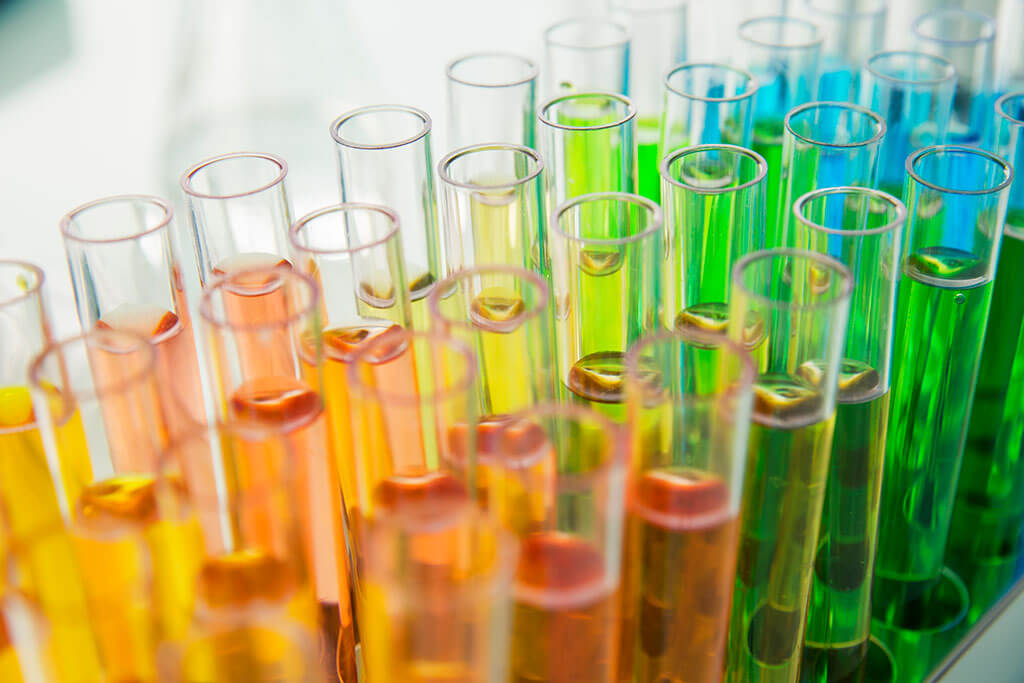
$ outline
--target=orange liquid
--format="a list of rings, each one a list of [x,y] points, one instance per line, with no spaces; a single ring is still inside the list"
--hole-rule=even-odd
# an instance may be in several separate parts
[[[557,532],[538,532],[523,538],[516,578],[516,596],[511,657],[511,680],[517,683],[540,681],[562,682],[581,681],[600,683],[614,680],[618,631],[617,597],[607,584],[603,558],[596,549],[578,538]]]
[[[721,679],[732,589],[738,531],[736,514],[729,508],[729,492],[723,480],[713,475],[681,468],[647,471],[633,486],[628,507],[624,562],[620,664],[619,682],[674,680],[715,683]]]

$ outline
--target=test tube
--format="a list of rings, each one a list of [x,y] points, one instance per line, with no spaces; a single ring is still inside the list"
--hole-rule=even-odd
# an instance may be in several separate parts
[[[447,65],[447,98],[449,115],[448,146],[456,149],[475,144],[499,142],[530,147],[535,147],[535,107],[538,71],[536,64],[528,58],[508,53],[484,52],[462,56]]]
[[[904,51],[877,52],[867,60],[863,73],[860,104],[881,115],[886,124],[886,134],[881,143],[879,153],[878,188],[894,196],[902,196],[906,158],[921,147],[944,143],[952,109],[956,72],[951,62],[941,57],[920,52]]]
[[[336,144],[342,201],[346,203],[361,202],[386,206],[395,211],[402,225],[402,245],[413,329],[428,330],[429,320],[426,299],[433,285],[449,272],[438,229],[430,135],[432,126],[431,118],[420,109],[399,105],[377,105],[357,108],[339,116],[331,125],[331,134]]]
[[[611,15],[629,29],[631,37],[629,53],[629,90],[625,91],[633,101],[638,111],[637,129],[639,194],[659,202],[659,167],[661,158],[659,154],[659,119],[662,107],[662,75],[667,70],[687,60],[687,40],[689,4],[687,0],[611,0]]]
[[[666,231],[673,246],[670,258],[668,286],[678,307],[678,312],[671,312],[675,329],[685,332],[725,333],[728,326],[732,266],[743,256],[764,248],[765,179],[768,172],[766,160],[751,150],[729,145],[699,145],[675,152],[664,159],[662,166],[663,193],[666,210]],[[746,346],[755,357],[760,357],[765,348],[762,328],[752,319]]]
[[[968,413],[974,394],[1004,222],[1008,189],[1014,176],[1008,162],[977,148],[958,146],[926,147],[908,158],[905,196],[909,214],[901,261],[892,373],[893,405],[890,413],[880,508],[891,512],[880,518],[873,603],[876,617],[891,625],[905,622],[922,606],[915,596],[940,578],[967,429]]]
[[[818,88],[823,37],[815,24],[798,18],[779,16],[766,16],[748,20],[739,25],[738,33],[744,64],[758,81],[759,88],[754,100],[752,148],[768,162],[768,175],[766,181],[766,225],[770,235],[777,235],[780,223],[786,218],[779,204],[784,187],[782,180],[784,118],[793,107],[812,101]],[[767,247],[778,246],[777,242],[768,241]]]
[[[999,33],[997,41],[996,64],[996,91],[999,95],[1024,90],[1024,46],[1009,29]],[[998,6],[998,11],[995,17],[997,26],[1012,27],[1024,24],[1024,0],[1002,0]]]
[[[731,144],[747,148],[751,145],[754,98],[758,88],[757,80],[746,70],[724,64],[695,62],[678,65],[665,75],[658,164],[666,156],[681,148],[706,144]],[[657,201],[660,196],[650,197],[648,193],[640,192]]]
[[[659,333],[643,340],[630,351],[627,360],[629,450],[623,566],[619,681],[687,680],[702,683],[721,681],[734,577],[742,484],[745,467],[753,382],[757,369],[744,347],[719,336],[678,332]]]
[[[821,27],[824,39],[822,58],[822,74],[816,99],[823,101],[857,102],[860,97],[862,70],[868,58],[882,49],[886,31],[886,24],[889,0],[805,0],[808,19],[817,23]]]
[[[511,265],[544,272],[546,252],[542,218],[543,214],[544,164],[539,154],[531,148],[503,143],[486,143],[455,150],[441,160],[438,166],[438,175],[441,181],[442,217],[446,248],[453,270],[484,265]]]
[[[548,204],[554,206],[579,195],[595,192],[633,192],[637,185],[635,134],[636,109],[630,100],[622,95],[595,92],[560,96],[545,103],[539,110],[541,154],[547,163],[546,188]]]
[[[48,683],[57,679],[57,671],[54,659],[55,653],[52,646],[50,625],[46,617],[28,595],[16,589],[6,588],[0,599],[0,623],[3,627],[4,641],[0,649],[0,674],[6,680],[24,683]]]
[[[611,19],[596,17],[578,17],[561,22],[547,28],[544,33],[544,96],[550,98],[565,94],[596,91],[604,91],[626,95],[629,91],[629,76],[631,35],[627,27]]]
[[[1024,420],[1024,397],[1016,379],[1024,372],[1024,349],[1021,345],[1020,334],[1024,321],[1024,308],[1015,286],[1017,274],[1024,265],[1024,185],[1017,170],[1024,171],[1024,164],[1019,163],[1024,153],[1024,92],[1001,97],[997,105],[998,155],[1015,167],[1015,178],[1009,190],[1008,206],[979,368],[976,391],[971,411],[947,554],[951,562],[959,556],[963,559],[956,566],[972,563],[993,563],[1012,561],[1022,550],[1021,535],[1024,530],[1024,470],[1019,464]]]
[[[913,25],[916,50],[945,57],[956,68],[957,82],[953,99],[953,112],[946,140],[951,144],[980,145],[985,141],[989,127],[992,123],[991,109],[994,96],[994,44],[996,33],[995,22],[988,16],[974,11],[952,8],[944,8],[931,11],[917,18]]]
[[[854,279],[849,319],[839,372],[835,428],[811,592],[801,676],[807,681],[827,681],[846,676],[856,679],[867,676],[871,611],[871,589],[883,461],[890,401],[890,369],[901,236],[906,219],[906,208],[898,199],[880,191],[861,187],[837,187],[815,190],[800,197],[793,206],[795,243],[800,247],[831,256],[848,266]]]
[[[623,193],[596,193],[577,197],[559,206],[553,217],[550,245],[552,252],[552,291],[555,307],[558,378],[568,390],[571,400],[593,408],[620,422],[624,419],[624,386],[625,352],[643,336],[664,327],[664,317],[676,308],[665,285],[668,238],[664,232],[661,207],[642,197]]]
[[[542,405],[517,415],[498,433],[494,468],[500,473],[490,491],[491,501],[501,501],[496,507],[513,515],[500,520],[520,534],[519,559],[514,581],[513,627],[510,651],[510,680],[588,681],[606,683],[616,680],[618,651],[624,481],[624,436],[621,429],[594,411],[578,406]]]
[[[754,382],[753,413],[742,502],[736,582],[727,645],[725,681],[796,681],[801,661],[808,603],[818,545],[819,525],[832,449],[839,376],[853,280],[848,268],[828,256],[802,250],[773,249],[744,256],[734,265],[729,337],[741,343],[748,335],[746,322],[751,313],[763,322],[767,343],[766,361]]]
[[[808,192],[822,187],[859,186],[869,187],[874,185],[877,174],[879,148],[886,131],[885,121],[877,113],[857,105],[835,102],[813,102],[793,109],[786,116],[780,194],[777,206],[781,212],[778,225],[768,225],[768,246],[792,246],[792,235],[788,234],[792,220],[791,212],[796,199]]]

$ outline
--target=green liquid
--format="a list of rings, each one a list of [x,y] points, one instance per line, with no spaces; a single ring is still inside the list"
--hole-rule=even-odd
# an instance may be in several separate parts
[[[561,139],[563,143],[561,165],[557,158],[552,160],[555,186],[554,201],[559,202],[585,194],[596,192],[634,192],[636,182],[631,149],[623,149],[623,134],[620,126],[593,130],[561,130]],[[618,118],[613,107],[579,101],[572,109],[562,112],[558,119],[559,123],[576,127],[593,126],[605,123],[613,123]]]
[[[782,148],[784,125],[781,119],[770,119],[755,122],[753,129],[752,149],[764,157],[767,163],[767,172],[765,180],[766,205],[765,238],[764,248],[768,249],[782,246],[782,225],[780,221],[781,186]]]
[[[529,268],[534,265],[535,256],[539,251],[539,226],[534,223],[532,198],[513,189],[481,190],[471,193],[469,203],[473,253],[467,266],[475,266],[497,264]],[[485,185],[514,182],[514,177],[499,177],[475,178],[477,183]]]
[[[881,509],[886,511],[880,520],[876,575],[910,583],[933,580],[941,571],[967,425],[993,284],[984,281],[986,263],[968,253],[951,248],[933,247],[909,255],[899,289],[892,370],[892,401],[884,468]],[[881,599],[876,587],[875,600]]]
[[[751,427],[743,499],[737,575],[728,642],[726,678],[730,683],[795,682],[800,663],[805,621],[835,419],[807,422],[818,417],[824,396],[802,378],[774,374],[762,375],[755,388],[755,419]]]
[[[637,131],[638,145],[638,182],[639,194],[660,204],[660,160],[658,150],[658,119],[639,119]]]

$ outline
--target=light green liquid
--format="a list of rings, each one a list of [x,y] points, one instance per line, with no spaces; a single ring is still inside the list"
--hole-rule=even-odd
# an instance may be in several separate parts
[[[764,248],[768,249],[782,246],[782,225],[780,221],[781,187],[782,145],[784,126],[782,119],[769,119],[755,122],[753,129],[752,148],[766,160],[768,169],[765,180],[766,206],[766,218],[765,227],[766,237]]]
[[[637,131],[638,141],[638,182],[639,194],[660,204],[660,175],[659,168],[661,159],[658,150],[659,146],[658,141],[658,119],[639,119]]]

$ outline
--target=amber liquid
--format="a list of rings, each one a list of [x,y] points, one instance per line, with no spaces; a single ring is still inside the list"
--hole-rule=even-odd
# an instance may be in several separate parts
[[[619,683],[656,683],[676,681],[717,683],[721,679],[736,554],[738,526],[736,512],[730,509],[729,490],[722,478],[703,472],[679,467],[647,471],[633,485],[629,496],[623,582],[622,623],[619,674]]]
[[[617,351],[603,351],[589,354],[576,361],[569,372],[565,383],[578,402],[602,413],[615,421],[622,422],[625,418],[625,379],[626,369],[625,354]]]

